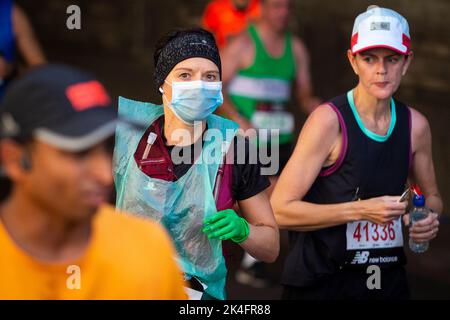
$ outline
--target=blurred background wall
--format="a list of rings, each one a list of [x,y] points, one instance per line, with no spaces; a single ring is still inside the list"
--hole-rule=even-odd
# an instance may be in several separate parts
[[[313,83],[317,94],[325,99],[331,98],[348,90],[356,84],[356,79],[347,61],[346,54],[350,39],[354,18],[371,4],[388,7],[398,11],[409,20],[415,59],[397,95],[399,99],[423,112],[430,121],[433,137],[433,154],[438,182],[446,207],[450,207],[450,176],[448,171],[450,166],[449,130],[450,116],[450,25],[447,20],[450,15],[450,0],[381,0],[377,1],[357,0],[296,0],[292,21],[292,30],[303,39],[310,52]],[[152,77],[153,67],[153,46],[158,38],[171,28],[193,26],[200,22],[200,17],[208,0],[89,0],[17,0],[28,15],[49,60],[70,63],[92,71],[103,81],[115,96],[121,95],[135,99],[159,102],[160,98],[153,85]],[[442,226],[439,237],[431,244],[431,250],[423,255],[410,256],[409,268],[414,298],[450,298],[450,229],[447,218]],[[278,298],[279,287],[269,292],[249,291],[232,285],[231,298]],[[70,30],[66,29],[67,6],[75,4],[81,7],[81,30]],[[273,268],[273,273],[277,275],[283,259],[283,254]],[[305,115],[298,114],[298,130]]]

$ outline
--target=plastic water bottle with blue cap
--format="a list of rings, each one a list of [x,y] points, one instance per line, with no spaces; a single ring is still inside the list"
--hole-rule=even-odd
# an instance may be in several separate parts
[[[412,228],[415,223],[426,218],[430,213],[429,209],[425,207],[425,198],[418,187],[414,185],[412,189],[414,193],[413,200],[413,208],[410,212],[410,228]],[[410,238],[409,241],[409,246],[412,251],[416,253],[422,253],[428,250],[429,245],[429,241],[423,242],[417,242]]]

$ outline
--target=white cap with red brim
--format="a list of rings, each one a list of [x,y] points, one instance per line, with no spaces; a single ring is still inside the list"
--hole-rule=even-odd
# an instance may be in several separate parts
[[[351,45],[351,50],[353,54],[373,48],[386,48],[401,54],[405,55],[410,52],[410,45],[411,39],[407,20],[402,16],[396,12],[390,9],[370,5],[366,12],[362,13],[356,18],[352,32]]]

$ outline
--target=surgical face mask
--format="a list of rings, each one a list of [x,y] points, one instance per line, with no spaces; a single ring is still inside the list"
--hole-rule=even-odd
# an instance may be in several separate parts
[[[201,121],[205,119],[210,115],[223,103],[222,86],[222,82],[207,82],[199,80],[200,81],[172,82],[172,102],[167,101],[169,106],[174,113],[180,120],[189,125],[193,125],[195,121]],[[159,92],[163,93],[163,99],[166,99],[162,87]]]

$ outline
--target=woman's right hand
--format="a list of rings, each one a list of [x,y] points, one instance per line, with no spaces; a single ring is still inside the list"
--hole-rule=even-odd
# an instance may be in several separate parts
[[[385,225],[392,221],[397,219],[406,213],[407,203],[406,201],[398,202],[401,196],[382,196],[378,197],[360,201],[356,202],[360,209],[362,220],[366,220],[381,225]]]

